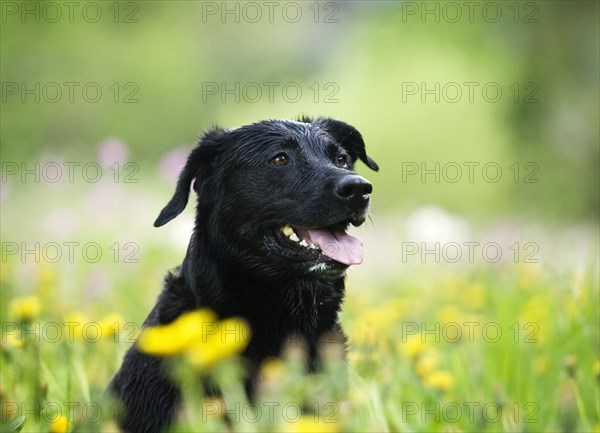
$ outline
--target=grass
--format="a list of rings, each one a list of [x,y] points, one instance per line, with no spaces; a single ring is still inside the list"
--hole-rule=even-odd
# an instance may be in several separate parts
[[[341,320],[349,338],[349,385],[340,365],[339,350],[330,348],[324,370],[316,377],[307,376],[302,369],[302,350],[297,346],[288,347],[283,361],[270,361],[262,370],[265,381],[256,404],[247,403],[238,380],[241,374],[237,357],[226,358],[199,372],[177,358],[173,359],[175,375],[184,383],[186,406],[174,431],[276,431],[511,432],[598,431],[600,423],[600,363],[598,253],[593,247],[587,255],[579,240],[596,238],[598,232],[521,226],[522,238],[539,241],[539,263],[514,263],[513,256],[497,263],[416,263],[418,255],[400,261],[400,242],[408,238],[401,219],[374,213],[373,225],[360,230],[368,253],[365,264],[350,272]],[[183,256],[193,212],[188,210],[165,229],[151,231],[152,218],[170,191],[153,195],[135,185],[102,185],[110,193],[101,195],[95,185],[77,192],[66,188],[24,190],[12,197],[12,207],[3,208],[3,221],[15,229],[10,234],[4,232],[0,282],[2,337],[0,341],[0,419],[2,431],[114,431],[118,405],[104,396],[105,387],[119,366],[125,351],[135,342],[143,320],[154,303],[167,267],[177,265]],[[196,385],[199,374],[210,374],[224,390],[223,400],[203,400]],[[47,195],[63,205],[43,215],[19,212],[30,202],[42,202]],[[53,263],[50,244],[58,243],[63,256]],[[84,246],[97,243],[103,255],[96,260],[93,249],[84,254]],[[65,242],[78,242],[72,258]],[[479,239],[501,239],[493,230]],[[228,428],[222,421],[224,413],[235,422]],[[42,252],[22,254],[24,250],[34,250],[37,241]],[[21,249],[16,255],[7,253],[9,246]],[[64,203],[79,203],[77,210]]]
[[[349,392],[344,391],[338,356],[332,350],[327,366],[318,378],[306,376],[301,367],[302,350],[292,347],[287,349],[285,361],[272,361],[262,369],[266,379],[257,404],[248,404],[237,379],[241,375],[237,358],[224,360],[208,372],[224,387],[223,401],[203,400],[189,380],[194,374],[185,363],[174,360],[175,370],[186,377],[186,406],[174,431],[228,431],[220,416],[225,412],[235,421],[232,431],[475,431],[494,432],[597,431],[599,422],[598,285],[595,266],[554,279],[541,265],[529,264],[502,268],[486,267],[435,277],[400,279],[370,287],[353,286],[351,278],[342,320],[350,339]],[[132,272],[117,272],[120,265],[113,265],[111,293],[81,295],[69,298],[60,287],[70,268],[36,264],[35,291],[27,301],[18,290],[19,267],[9,262],[2,267],[2,360],[1,389],[3,431],[11,429],[5,424],[24,418],[23,431],[113,431],[116,427],[112,420],[119,407],[104,398],[103,391],[123,355],[136,336],[144,310],[138,303],[157,294],[146,286],[157,258],[149,253]]]

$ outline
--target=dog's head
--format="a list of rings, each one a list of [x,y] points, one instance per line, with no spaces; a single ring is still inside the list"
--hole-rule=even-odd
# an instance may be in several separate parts
[[[269,120],[230,130],[214,129],[205,134],[196,148],[192,151],[180,176],[174,196],[157,218],[155,226],[162,226],[182,212],[187,203],[191,184],[194,179],[194,189],[199,197],[195,232],[202,232],[220,257],[235,258],[240,266],[245,263],[253,269],[266,269],[270,272],[294,272],[303,274],[338,277],[342,275],[349,265],[362,263],[362,241],[346,233],[349,224],[357,226],[363,223],[367,215],[372,187],[368,181],[353,171],[355,162],[359,159],[373,170],[378,170],[377,164],[366,154],[364,140],[355,128],[343,122],[327,118],[303,118],[299,121]]]

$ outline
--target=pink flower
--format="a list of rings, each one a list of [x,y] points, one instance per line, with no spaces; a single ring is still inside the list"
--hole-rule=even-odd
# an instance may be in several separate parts
[[[87,281],[86,288],[86,292],[89,297],[93,299],[100,297],[103,295],[110,293],[113,287],[113,282],[112,278],[98,268],[97,268],[90,272]]]
[[[107,138],[99,144],[98,159],[100,164],[104,167],[109,167],[116,163],[121,167],[128,161],[128,150],[126,145],[121,140],[114,138]]]
[[[163,156],[159,163],[159,174],[168,181],[175,183],[180,173],[184,166],[189,154],[189,148],[181,147],[167,153]]]
[[[47,232],[60,239],[65,239],[69,236],[73,235],[79,228],[80,224],[80,219],[78,215],[69,208],[63,207],[54,210],[47,214],[43,220],[42,225]]]

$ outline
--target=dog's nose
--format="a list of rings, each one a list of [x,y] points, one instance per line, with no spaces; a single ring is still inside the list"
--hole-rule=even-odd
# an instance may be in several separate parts
[[[356,175],[350,175],[342,178],[337,184],[335,188],[335,192],[338,197],[345,201],[360,203],[364,203],[368,201],[373,188],[371,184],[367,180],[360,176]]]

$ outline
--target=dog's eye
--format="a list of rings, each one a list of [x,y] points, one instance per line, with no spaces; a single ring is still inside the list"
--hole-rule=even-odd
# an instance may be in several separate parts
[[[283,166],[287,164],[289,159],[288,155],[284,153],[281,153],[277,155],[270,161],[272,165],[278,166]]]
[[[337,163],[338,167],[343,168],[348,168],[348,156],[346,155],[339,155],[337,158]]]

